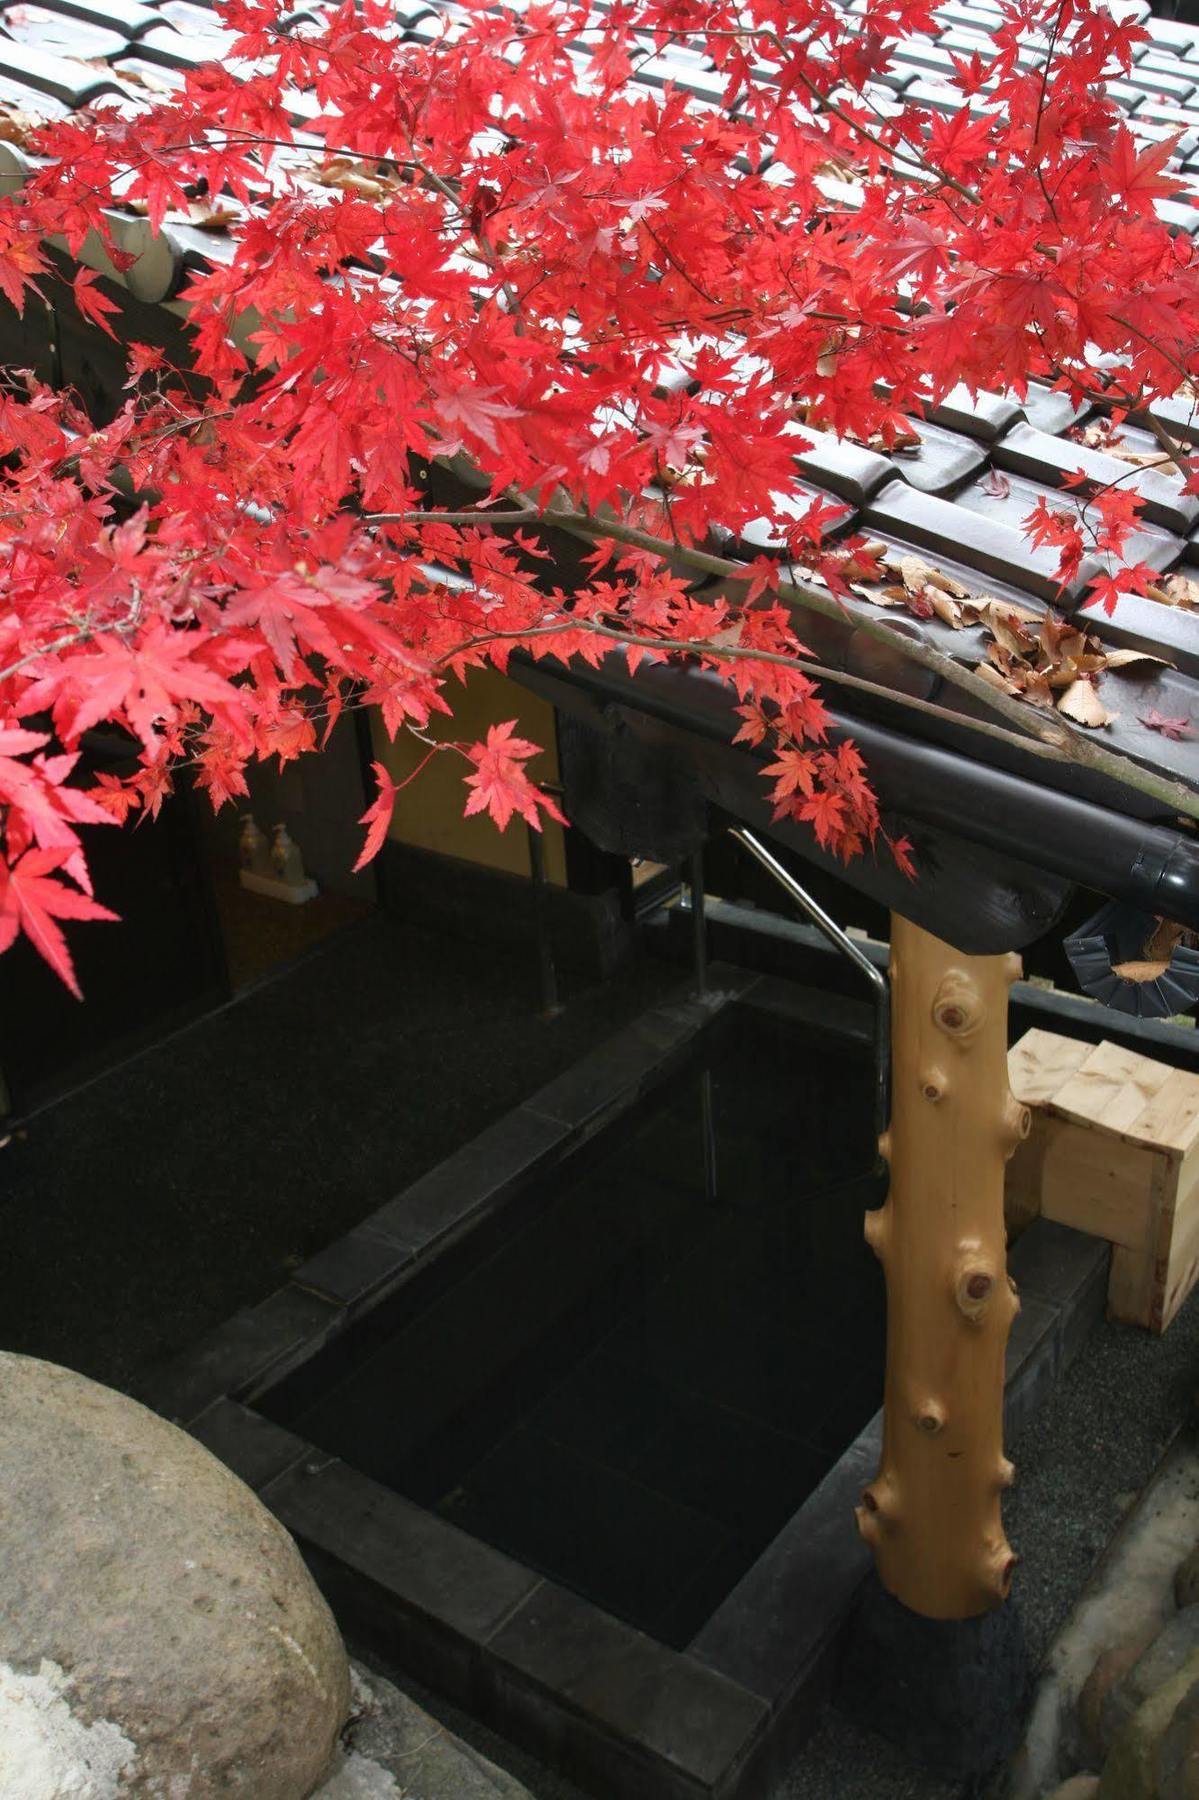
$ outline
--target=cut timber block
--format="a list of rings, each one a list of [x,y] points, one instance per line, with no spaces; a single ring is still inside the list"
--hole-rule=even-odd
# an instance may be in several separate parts
[[[1096,1046],[1033,1028],[1009,1052],[1009,1081],[1014,1096],[1032,1110],[1032,1129],[1009,1163],[1006,1196],[1009,1227],[1015,1231],[1037,1214],[1111,1241],[1113,1249],[1107,1309],[1111,1318],[1163,1333],[1199,1276],[1199,1078],[1106,1041]]]

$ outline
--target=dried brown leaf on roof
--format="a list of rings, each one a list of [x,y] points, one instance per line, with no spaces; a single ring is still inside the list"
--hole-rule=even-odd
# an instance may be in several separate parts
[[[1086,447],[1101,451],[1132,467],[1140,469],[1155,469],[1163,473],[1178,475],[1180,471],[1176,463],[1161,449],[1139,450],[1125,441],[1120,425],[1107,417],[1076,427],[1067,435]]]
[[[1174,573],[1165,577],[1161,582],[1148,585],[1145,590],[1147,597],[1160,603],[1184,610],[1193,610],[1199,607],[1199,581],[1192,577],[1179,573]]]
[[[196,199],[189,202],[186,211],[170,207],[164,215],[166,224],[189,225],[196,229],[215,232],[222,231],[245,218],[244,209],[235,201],[224,199],[215,202],[207,199]],[[143,196],[123,199],[122,205],[128,210],[140,216],[149,216],[149,203]]]
[[[1192,947],[1195,941],[1194,934],[1175,922],[1158,917],[1149,937],[1144,944],[1139,958],[1113,965],[1113,972],[1125,979],[1140,981],[1156,980],[1168,971],[1175,947]]]
[[[1106,668],[1118,671],[1138,665],[1148,664],[1160,667],[1172,667],[1167,658],[1149,652],[1127,648],[1119,648],[1106,652]]]
[[[974,594],[959,580],[914,554],[883,551],[876,560],[891,581],[857,581],[854,591],[876,604],[889,607],[904,605],[919,618],[939,617],[955,630],[978,628],[989,641],[975,672],[996,687],[1045,710],[1057,709],[1076,723],[1095,729],[1109,725],[1120,715],[1107,706],[1098,693],[1097,678],[1106,673],[1147,673],[1153,668],[1170,666],[1166,659],[1133,649],[1110,649],[1084,624],[1048,609],[1038,610],[983,593]]]
[[[1094,684],[1082,677],[1071,682],[1058,699],[1058,710],[1067,717],[1087,727],[1096,728],[1111,724],[1119,715],[1108,710],[1101,699]]]
[[[166,95],[174,92],[176,85],[166,74],[156,75],[153,70],[133,68],[122,62],[116,69],[103,57],[80,58],[85,67],[90,67],[109,77],[117,74],[123,86],[141,88],[158,95]]]
[[[963,614],[967,623],[983,627],[996,640],[1012,653],[1023,656],[1032,653],[1036,646],[1036,633],[1028,629],[1039,622],[1040,614],[985,595],[970,598],[963,604]]]
[[[318,163],[314,163],[303,172],[319,185],[357,194],[366,200],[382,200],[394,194],[404,185],[373,161],[334,154]]]
[[[884,559],[887,566],[895,571],[909,591],[919,591],[928,586],[959,599],[968,597],[969,589],[960,581],[913,554],[904,554],[897,557],[889,556]]]
[[[852,440],[868,449],[882,454],[914,455],[919,453],[923,442],[921,435],[914,427],[909,426],[904,429],[894,431],[889,435],[881,430]]]
[[[31,115],[17,108],[0,104],[0,141],[11,143],[19,148],[26,149],[30,147],[32,135],[39,125],[39,121]]]

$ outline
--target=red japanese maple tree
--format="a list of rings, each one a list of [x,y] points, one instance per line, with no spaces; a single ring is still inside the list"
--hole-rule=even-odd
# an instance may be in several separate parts
[[[876,845],[880,819],[854,746],[831,740],[803,640],[804,609],[834,614],[875,553],[856,539],[821,547],[829,501],[813,502],[795,468],[806,425],[888,445],[955,385],[1018,390],[1031,377],[1131,410],[1199,376],[1199,273],[1154,209],[1172,191],[1171,139],[1140,152],[1102,84],[1130,64],[1139,28],[1084,0],[1006,0],[989,55],[954,60],[965,106],[952,116],[890,98],[874,84],[900,38],[931,26],[931,0],[752,0],[464,1],[421,41],[405,41],[389,6],[354,0],[288,28],[277,0],[224,0],[233,58],[198,69],[170,99],[100,107],[32,134],[29,180],[0,206],[0,286],[17,308],[61,278],[48,239],[75,256],[100,241],[127,267],[110,234],[114,207],[230,229],[232,249],[187,282],[191,365],[131,342],[126,403],[101,426],[71,397],[9,373],[0,392],[4,607],[0,613],[0,948],[25,931],[66,982],[74,979],[59,920],[111,917],[92,896],[79,828],[155,811],[184,760],[218,805],[244,792],[247,763],[311,750],[347,704],[378,706],[389,730],[418,734],[451,706],[452,677],[514,657],[696,659],[736,686],[743,740],[767,747],[776,803],[846,858]],[[900,644],[1052,755],[1088,761],[1199,814],[1199,801],[924,645]],[[467,809],[538,822],[557,808],[526,773],[534,747],[501,725],[482,743],[435,743],[463,759]],[[1145,578],[1120,560],[1139,503],[1115,487],[1083,518],[1067,497],[1029,522],[1071,573],[1099,531],[1105,603]],[[81,733],[105,720],[127,730],[136,772],[86,785],[76,767]],[[778,522],[779,553],[744,562],[721,553],[728,536],[764,515]],[[113,302],[89,267],[72,280],[83,315],[110,333]],[[547,543],[580,540],[588,577],[562,592]],[[365,855],[382,842],[397,792],[381,767]],[[671,80],[686,65],[705,73],[700,97]]]

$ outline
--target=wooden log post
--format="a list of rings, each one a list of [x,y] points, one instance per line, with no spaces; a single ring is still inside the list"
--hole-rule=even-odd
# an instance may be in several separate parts
[[[888,1316],[883,1448],[879,1474],[864,1490],[858,1526],[874,1550],[881,1584],[904,1606],[928,1619],[971,1619],[1006,1600],[1016,1562],[1001,1525],[1001,1495],[1014,1476],[1002,1446],[1005,1347],[1019,1302],[1005,1267],[1004,1164],[1029,1128],[1028,1110],[1013,1100],[1007,1080],[1007,990],[1022,970],[1018,956],[965,956],[902,917],[893,916],[891,946],[892,1026],[892,1113],[881,1149],[891,1169],[886,1204],[866,1217],[866,1236],[886,1270]]]

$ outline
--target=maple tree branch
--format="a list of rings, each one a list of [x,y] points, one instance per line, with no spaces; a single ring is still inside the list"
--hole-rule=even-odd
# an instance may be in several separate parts
[[[794,580],[777,582],[778,597],[841,623],[851,618],[856,629],[964,691],[1017,726],[1016,743],[1036,755],[1045,746],[1065,759],[1148,795],[1177,812],[1199,820],[1199,796],[1190,789],[1084,737],[1057,719],[1040,719],[1028,702],[1004,693],[946,653],[896,633],[889,625],[849,610],[831,594]],[[536,523],[595,540],[608,539],[641,549],[666,561],[673,558],[700,572],[745,584],[751,579],[743,564],[695,547],[674,543],[616,520],[600,520],[587,513],[557,509],[552,505],[538,512]],[[555,625],[510,634],[524,640],[586,630],[668,654],[676,641],[652,638],[640,640],[588,620],[571,618]],[[803,657],[741,646],[681,645],[677,647],[710,657],[800,667]],[[369,522],[380,524],[427,522],[431,514],[365,515]],[[967,727],[979,722],[951,710],[947,717]],[[882,692],[902,705],[909,698],[884,688]],[[852,678],[843,685],[853,685],[862,678]]]
[[[812,661],[799,653],[785,654],[742,645],[718,645],[702,640],[683,640],[643,635],[589,619],[565,618],[559,623],[523,631],[501,631],[479,634],[444,654],[436,666],[440,667],[491,643],[506,641],[520,643],[588,632],[620,646],[660,652],[664,655],[683,654],[714,662],[742,660],[798,669],[804,674],[936,717],[942,722],[974,731],[1028,754],[1064,763],[1072,760],[1067,750],[1053,743],[1044,742],[899,691],[839,669]]]
[[[956,727],[964,727],[979,734],[1007,744],[1023,753],[1065,763],[1072,761],[1068,749],[1053,743],[1028,736],[940,705],[835,668],[803,660],[802,665],[805,672],[826,681],[869,694],[937,718]]]
[[[489,511],[484,508],[455,511],[416,510],[404,513],[363,515],[369,522],[376,525],[426,525],[432,523],[460,527],[481,524],[516,526],[539,523],[543,518],[543,512],[531,507],[513,511]]]
[[[1030,720],[1028,704],[1005,694],[948,655],[922,643],[902,638],[887,626],[853,614],[856,625],[864,633],[953,683],[1043,741],[1067,751],[1071,761],[1144,793],[1183,815],[1199,820],[1199,795],[1175,780],[1145,768],[1120,753],[1107,750],[1071,729]],[[584,513],[548,513],[547,520],[591,539],[611,538],[667,559],[673,556],[705,572],[744,583],[750,580],[742,564],[692,548],[677,549],[665,540],[614,521],[599,521]],[[795,581],[777,583],[778,596],[827,617],[844,621],[847,612],[834,598]]]
[[[0,684],[43,657],[53,655],[60,651],[88,641],[93,634],[93,626],[81,626],[43,646],[28,652],[12,663],[0,670]]]

